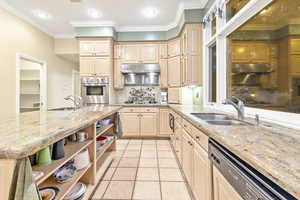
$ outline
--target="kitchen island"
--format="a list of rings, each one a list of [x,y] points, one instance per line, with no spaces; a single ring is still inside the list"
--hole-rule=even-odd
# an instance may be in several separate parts
[[[88,148],[91,162],[90,167],[79,172],[75,178],[70,182],[59,185],[60,189],[56,199],[62,199],[71,189],[75,185],[77,181],[82,180],[88,185],[87,194],[83,199],[88,199],[88,193],[91,193],[97,181],[102,175],[113,158],[112,154],[115,149],[115,128],[113,124],[115,118],[114,114],[118,112],[121,106],[91,106],[75,110],[59,110],[23,113],[16,117],[1,122],[0,127],[0,134],[1,138],[0,145],[0,199],[7,199],[8,197],[12,178],[17,160],[25,158],[36,153],[42,149],[79,131],[85,131],[87,134],[87,141],[80,143],[74,143],[70,142],[65,145],[65,157],[59,160],[53,161],[51,164],[43,166],[33,166],[33,170],[41,171],[45,173],[37,182],[37,186],[51,186],[53,182],[52,174],[60,167],[74,157],[77,153],[86,148]],[[97,152],[96,145],[96,138],[100,135],[106,134],[104,132],[114,137],[114,140],[104,146]],[[100,133],[97,133],[96,122],[106,118],[111,119],[112,124]]]

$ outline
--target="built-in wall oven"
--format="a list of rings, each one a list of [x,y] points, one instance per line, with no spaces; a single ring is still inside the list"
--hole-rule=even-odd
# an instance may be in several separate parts
[[[82,77],[81,80],[81,93],[83,100],[85,104],[108,104],[109,102],[109,78],[105,77]]]
[[[276,184],[267,178],[255,169],[240,159],[214,140],[210,139],[209,144],[209,156],[214,165],[237,192],[243,199],[248,200],[297,200],[289,194]]]

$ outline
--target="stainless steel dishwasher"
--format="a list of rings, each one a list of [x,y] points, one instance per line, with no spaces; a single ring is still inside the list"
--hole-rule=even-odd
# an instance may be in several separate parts
[[[209,144],[209,156],[214,165],[231,185],[239,194],[243,199],[248,200],[297,200],[293,196],[289,194],[273,182],[260,173],[252,167],[240,159],[232,153],[212,139],[210,139]]]

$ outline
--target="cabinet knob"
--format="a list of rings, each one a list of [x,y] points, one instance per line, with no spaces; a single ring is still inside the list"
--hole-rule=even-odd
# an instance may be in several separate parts
[[[197,137],[195,138],[199,140],[201,138],[199,136],[195,136]]]

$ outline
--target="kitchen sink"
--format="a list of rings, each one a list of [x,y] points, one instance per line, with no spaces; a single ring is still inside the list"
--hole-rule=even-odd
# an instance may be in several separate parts
[[[214,125],[230,126],[242,126],[249,125],[248,123],[236,120],[206,120],[207,123]]]
[[[68,111],[76,109],[73,107],[62,107],[62,108],[48,109],[48,111]]]
[[[213,113],[192,113],[190,114],[196,117],[206,121],[208,120],[209,121],[216,120],[220,121],[218,120],[231,120],[233,119],[227,116],[228,115]]]

